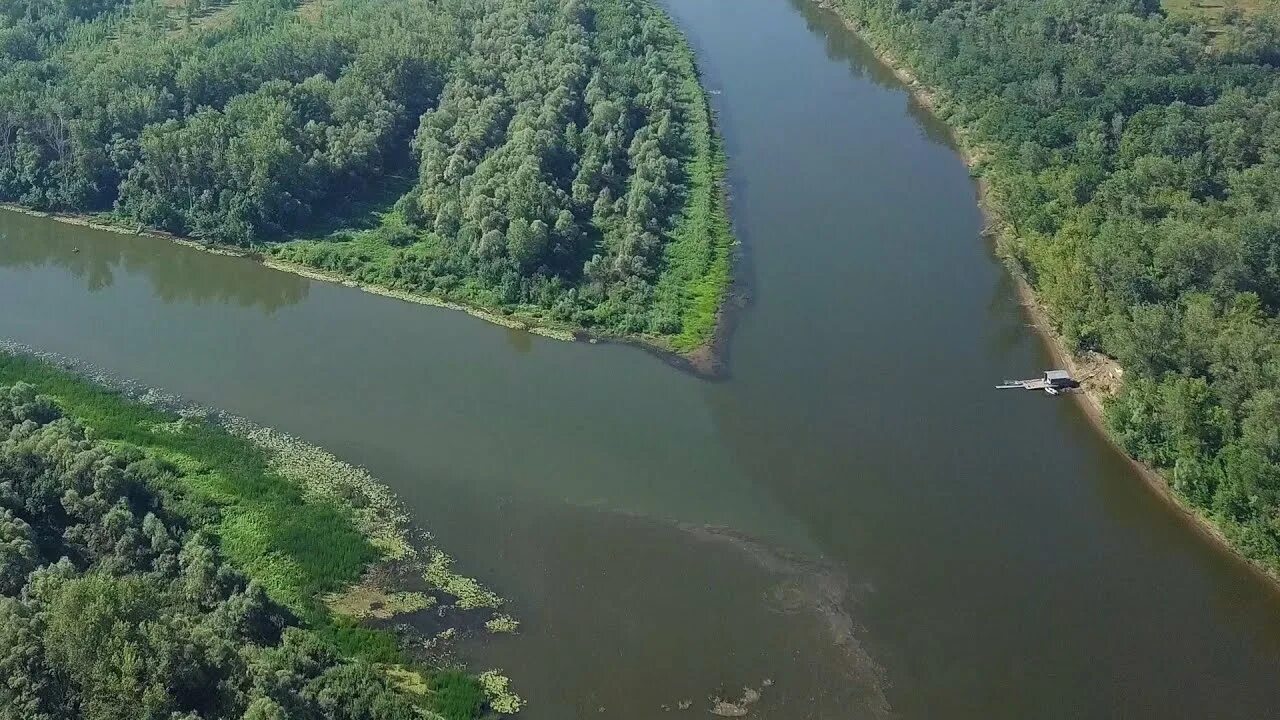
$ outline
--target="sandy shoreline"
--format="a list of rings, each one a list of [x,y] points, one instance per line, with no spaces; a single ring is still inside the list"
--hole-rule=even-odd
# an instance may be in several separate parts
[[[1269,568],[1244,556],[1227,538],[1217,524],[1175,495],[1168,479],[1156,469],[1130,456],[1107,431],[1103,411],[1104,401],[1118,390],[1123,370],[1114,360],[1096,353],[1086,356],[1071,351],[1015,262],[1003,249],[1001,238],[1011,236],[1013,230],[1002,220],[1002,212],[990,197],[988,182],[975,176],[979,207],[987,223],[983,234],[992,240],[993,249],[1006,268],[1014,283],[1016,296],[1037,335],[1059,365],[1081,381],[1080,390],[1070,394],[1095,430],[1125,458],[1150,490],[1179,514],[1191,528],[1263,578],[1275,592],[1280,592],[1280,577]],[[818,5],[834,15],[843,25],[871,48],[876,57],[905,87],[914,100],[936,118],[940,95],[937,91],[924,85],[884,46],[866,34],[855,20],[847,17],[827,0],[816,0]],[[959,154],[970,169],[977,165],[985,153],[966,133],[944,121]]]

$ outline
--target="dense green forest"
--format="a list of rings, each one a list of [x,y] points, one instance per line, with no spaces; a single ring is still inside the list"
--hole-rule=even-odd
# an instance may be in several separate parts
[[[939,95],[938,110],[972,144],[994,208],[1007,228],[1001,244],[1036,290],[1071,347],[1099,351],[1118,360],[1126,371],[1123,389],[1105,408],[1109,429],[1130,454],[1164,471],[1176,495],[1214,520],[1245,555],[1280,573],[1280,228],[1280,8],[1247,15],[1228,11],[1211,27],[1166,14],[1155,0],[839,0],[838,9]]]
[[[675,349],[690,349],[708,340],[728,279],[729,232],[720,194],[722,161],[690,52],[673,24],[645,0],[235,0],[0,0],[0,199],[37,209],[103,214],[126,228],[154,228],[215,243],[260,247],[269,240],[277,260],[303,264],[355,280],[497,309],[542,323],[648,336]]]
[[[470,719],[486,709],[482,682],[461,672],[418,667],[404,657],[394,636],[336,618],[319,602],[323,594],[353,582],[381,550],[352,524],[350,511],[308,495],[269,467],[261,449],[210,424],[179,419],[136,403],[44,363],[0,354],[0,678],[0,718],[17,720],[217,718],[267,720],[290,718]]]

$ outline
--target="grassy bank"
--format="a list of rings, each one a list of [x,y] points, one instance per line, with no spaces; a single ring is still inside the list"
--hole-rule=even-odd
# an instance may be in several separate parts
[[[721,312],[732,284],[733,234],[727,206],[726,161],[722,142],[715,129],[713,114],[699,81],[693,52],[686,43],[682,46],[680,56],[684,72],[681,95],[691,119],[689,129],[692,151],[686,172],[688,189],[684,210],[665,249],[665,265],[656,289],[659,305],[670,307],[680,316],[680,332],[671,338],[659,337],[655,341],[678,353],[688,355],[712,346],[715,341]]]
[[[502,684],[503,694],[486,694],[486,681],[441,664],[443,642],[457,633],[453,629],[433,641],[433,656],[406,653],[400,637],[365,621],[447,604],[467,608],[488,607],[483,615],[507,630],[514,629],[514,621],[497,613],[500,598],[452,570],[448,557],[430,545],[428,536],[412,534],[405,513],[388,490],[364,472],[296,439],[235,417],[194,409],[152,392],[127,394],[41,359],[0,350],[0,387],[25,382],[55,401],[64,414],[90,429],[94,437],[118,449],[139,452],[176,469],[165,488],[202,527],[215,535],[221,552],[234,567],[265,589],[270,598],[290,609],[304,626],[340,655],[380,666],[424,710],[436,716],[459,720],[478,716],[484,706],[511,712],[521,704]],[[412,591],[399,586],[417,576]],[[368,600],[352,604],[352,595],[363,595]]]

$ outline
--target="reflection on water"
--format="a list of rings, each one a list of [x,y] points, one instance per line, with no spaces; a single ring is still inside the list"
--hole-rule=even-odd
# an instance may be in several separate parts
[[[533,347],[533,335],[527,331],[517,328],[504,328],[506,337],[509,347],[517,353],[524,354],[531,352]]]
[[[878,87],[897,90],[902,89],[902,83],[891,69],[878,60],[874,51],[864,40],[849,31],[842,20],[833,12],[824,8],[815,0],[789,0],[804,18],[809,31],[823,38],[827,55],[830,59],[847,64],[852,77],[871,81]],[[914,95],[909,94],[905,96],[908,113],[922,133],[932,142],[952,149],[956,147],[952,132],[948,126],[929,112]]]
[[[83,280],[87,289],[93,292],[112,287],[119,269],[142,275],[150,281],[155,297],[166,303],[185,302],[193,304],[230,303],[245,307],[256,307],[269,314],[306,298],[311,280],[302,277],[275,272],[256,264],[225,257],[189,251],[164,240],[150,237],[122,235],[3,210],[4,231],[0,236],[0,268],[27,268],[55,265]]]

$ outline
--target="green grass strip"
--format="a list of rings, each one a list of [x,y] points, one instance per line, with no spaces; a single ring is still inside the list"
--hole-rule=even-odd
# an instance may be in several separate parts
[[[674,309],[680,320],[680,332],[665,340],[676,352],[690,352],[713,341],[719,313],[731,283],[733,233],[725,198],[726,159],[722,142],[715,130],[712,112],[701,84],[693,52],[680,34],[682,48],[678,51],[682,72],[681,94],[689,117],[688,129],[692,152],[686,168],[687,196],[682,213],[664,250],[664,266],[656,287],[656,304],[659,309]],[[665,23],[674,22],[659,10],[655,10]]]
[[[183,470],[181,492],[195,500],[218,508],[219,519],[215,528],[228,560],[266,588],[271,597],[312,622],[329,618],[319,596],[356,582],[365,566],[379,557],[378,552],[337,507],[305,498],[297,486],[271,470],[264,450],[212,424],[203,422],[176,422],[178,417],[130,400],[118,392],[44,362],[30,358],[0,353],[0,385],[24,380],[58,401],[67,415],[76,418],[103,440],[131,444]]]

